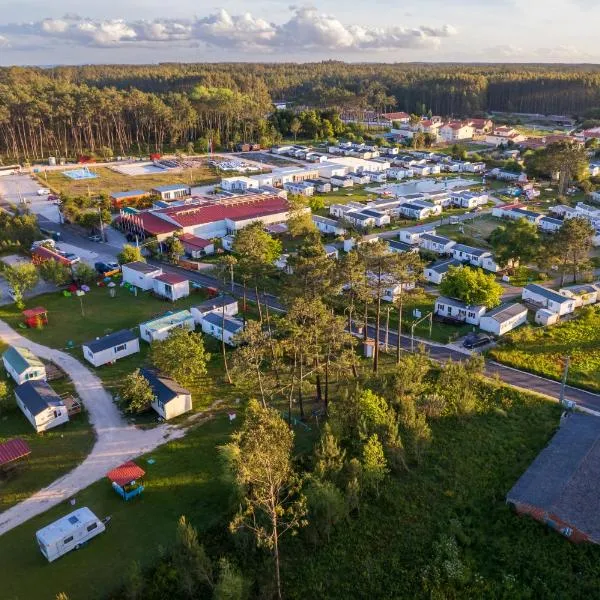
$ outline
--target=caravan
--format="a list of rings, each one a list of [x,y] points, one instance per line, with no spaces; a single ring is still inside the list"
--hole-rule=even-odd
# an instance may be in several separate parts
[[[77,549],[92,538],[106,530],[105,522],[101,520],[87,507],[78,509],[36,532],[36,538],[42,554],[51,562],[72,550]]]

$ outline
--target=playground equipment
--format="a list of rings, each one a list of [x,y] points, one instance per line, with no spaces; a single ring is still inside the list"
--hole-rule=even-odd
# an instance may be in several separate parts
[[[107,474],[107,478],[111,481],[113,489],[126,501],[141,494],[144,489],[143,481],[142,479],[146,472],[133,461],[129,461],[112,470]]]

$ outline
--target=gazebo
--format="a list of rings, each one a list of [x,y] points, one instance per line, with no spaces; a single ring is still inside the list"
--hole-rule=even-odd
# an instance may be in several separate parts
[[[31,450],[28,444],[23,440],[19,438],[16,438],[0,444],[0,471],[7,473],[15,469],[20,464],[19,461],[27,457],[31,454]]]
[[[41,325],[47,325],[48,323],[47,309],[43,307],[34,307],[36,308],[27,309],[22,312],[24,318],[24,322],[28,327],[33,328],[39,327]]]
[[[127,501],[132,498],[141,494],[144,489],[143,481],[142,479],[146,472],[133,461],[128,461],[107,473],[107,477],[112,483],[113,489],[122,497]]]

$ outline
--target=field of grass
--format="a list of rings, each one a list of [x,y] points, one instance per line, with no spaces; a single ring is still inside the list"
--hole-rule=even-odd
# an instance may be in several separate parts
[[[559,380],[562,376],[566,355],[571,357],[568,379],[568,384],[600,392],[600,308],[580,308],[577,318],[546,328],[528,326],[514,331],[503,338],[500,344],[489,352],[489,357],[500,362],[553,379]]]
[[[72,417],[71,421],[41,435],[36,433],[29,422],[18,408],[14,398],[12,380],[6,379],[9,386],[9,395],[0,412],[0,443],[19,437],[28,443],[32,452],[27,462],[23,463],[19,470],[9,477],[4,479],[0,476],[0,521],[2,511],[33,494],[76,466],[87,456],[94,442],[95,437],[85,411]],[[65,378],[50,383],[58,394],[75,391],[71,381]],[[0,343],[0,355],[7,347]]]
[[[502,222],[498,219],[489,215],[484,215],[475,219],[456,224],[447,224],[436,227],[436,233],[440,235],[455,238],[458,236],[467,236],[477,241],[477,243],[485,247],[489,247],[488,240],[492,231],[498,227]]]
[[[220,179],[214,168],[207,166],[200,166],[175,172],[166,171],[166,173],[130,176],[116,172],[106,167],[96,167],[90,165],[90,170],[99,176],[95,179],[73,180],[65,176],[63,172],[58,170],[35,174],[42,185],[49,188],[56,193],[72,196],[87,196],[89,191],[90,195],[109,194],[113,192],[139,189],[147,191],[156,186],[182,183],[190,185],[204,185],[218,182]]]

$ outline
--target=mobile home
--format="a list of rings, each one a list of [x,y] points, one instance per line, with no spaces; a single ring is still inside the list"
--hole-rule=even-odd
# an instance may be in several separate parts
[[[36,357],[31,351],[26,348],[17,346],[11,346],[2,354],[2,361],[7,372],[18,385],[30,380],[46,380],[46,370],[43,362]]]
[[[96,367],[112,363],[119,359],[130,355],[139,352],[139,340],[138,336],[129,330],[124,329],[82,344],[82,348],[84,356],[90,363]]]

